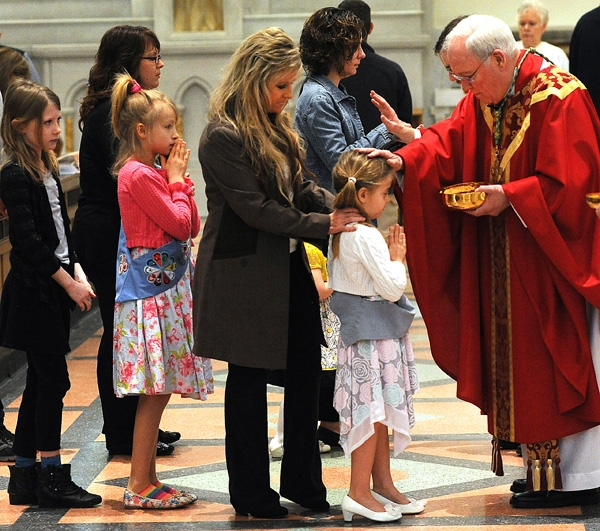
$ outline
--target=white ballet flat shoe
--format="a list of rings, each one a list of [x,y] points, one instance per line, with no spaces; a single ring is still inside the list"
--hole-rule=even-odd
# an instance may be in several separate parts
[[[379,494],[374,491],[370,491],[376,500],[384,505],[389,504],[395,507],[399,508],[402,514],[410,514],[408,515],[417,514],[423,512],[426,504],[426,500],[417,500],[414,498],[407,498],[410,502],[407,504],[400,504],[392,501]]]
[[[402,514],[400,510],[389,503],[384,506],[385,512],[379,512],[373,511],[361,505],[348,496],[346,495],[343,499],[341,504],[344,520],[346,522],[351,522],[354,515],[362,516],[368,519],[379,522],[388,522],[400,520],[402,516]]]

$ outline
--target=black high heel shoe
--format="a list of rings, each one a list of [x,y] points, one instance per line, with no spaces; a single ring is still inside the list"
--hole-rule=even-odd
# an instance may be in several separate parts
[[[173,431],[166,431],[159,429],[158,441],[167,444],[171,444],[181,439],[181,433]]]

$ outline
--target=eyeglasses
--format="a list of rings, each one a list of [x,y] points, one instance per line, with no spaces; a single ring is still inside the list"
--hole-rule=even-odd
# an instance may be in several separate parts
[[[163,57],[159,54],[155,56],[140,57],[142,58],[140,59],[152,61],[157,65],[161,61],[161,57]]]
[[[469,83],[472,83],[476,74],[481,67],[490,56],[488,56],[482,61],[473,73],[467,76],[460,76],[455,74],[451,71],[449,66],[447,67],[446,68],[454,80],[459,83],[466,81]]]

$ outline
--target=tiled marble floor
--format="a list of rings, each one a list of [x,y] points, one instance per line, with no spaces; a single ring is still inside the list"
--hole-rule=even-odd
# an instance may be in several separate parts
[[[332,508],[329,514],[309,513],[290,502],[283,501],[291,515],[285,520],[261,520],[236,516],[228,502],[227,475],[224,458],[223,393],[227,365],[215,361],[216,391],[206,403],[172,397],[161,426],[184,434],[172,456],[159,458],[159,476],[173,485],[184,487],[200,496],[197,503],[184,509],[172,511],[124,511],[122,503],[123,489],[126,484],[129,468],[128,458],[120,457],[109,459],[100,433],[101,415],[95,382],[95,355],[99,339],[97,315],[91,315],[74,330],[74,341],[80,345],[68,356],[72,387],[66,398],[63,427],[64,461],[72,462],[74,479],[105,499],[99,508],[72,510],[48,510],[9,505],[6,490],[9,469],[0,465],[0,529],[42,531],[96,531],[108,529],[126,531],[162,531],[284,529],[330,529],[376,527],[399,527],[422,530],[489,531],[502,529],[508,531],[582,531],[600,530],[600,507],[577,507],[549,510],[514,510],[509,505],[509,485],[521,475],[520,460],[514,452],[504,451],[505,477],[496,477],[489,471],[490,439],[486,432],[485,420],[474,407],[455,399],[455,385],[434,364],[429,351],[426,331],[421,320],[416,321],[411,331],[422,389],[416,398],[417,423],[413,433],[413,441],[400,458],[391,460],[395,478],[401,492],[429,500],[426,510],[422,515],[404,517],[400,523],[378,524],[356,517],[352,524],[344,524],[339,506],[349,481],[349,463],[340,451],[323,455],[324,479]],[[23,371],[0,388],[7,410],[7,425],[14,430],[24,375]],[[274,430],[281,395],[276,387],[269,394],[271,423]],[[273,485],[277,484],[280,462],[272,461]]]

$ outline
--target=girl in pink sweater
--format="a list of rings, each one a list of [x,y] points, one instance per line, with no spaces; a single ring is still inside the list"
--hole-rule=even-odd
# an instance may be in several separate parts
[[[193,340],[191,287],[193,267],[191,255],[191,239],[199,233],[200,221],[195,201],[193,184],[186,174],[189,151],[176,131],[177,113],[174,103],[157,90],[143,90],[137,82],[126,73],[118,77],[112,92],[112,111],[113,127],[121,145],[114,170],[118,173],[118,198],[122,217],[121,238],[117,260],[117,275],[113,349],[115,394],[120,397],[132,394],[139,395],[134,434],[130,476],[124,498],[125,508],[166,509],[180,507],[196,501],[196,496],[162,484],[157,478],[155,465],[158,428],[162,414],[172,393],[203,400],[213,391],[212,366],[210,360],[192,355]],[[154,165],[159,156],[162,170]]]

